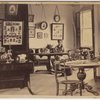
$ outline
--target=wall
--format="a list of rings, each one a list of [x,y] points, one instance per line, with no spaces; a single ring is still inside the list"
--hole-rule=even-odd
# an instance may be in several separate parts
[[[95,38],[94,36],[95,42],[95,56],[98,56],[100,51],[100,50],[99,41],[100,43],[99,36],[99,9],[98,11],[99,7],[100,6],[96,5],[94,7],[94,32]]]
[[[4,20],[5,18],[5,5],[4,4],[0,4],[0,20]],[[2,29],[0,29],[0,52],[3,52],[5,50],[2,46],[2,42],[1,37],[2,33]]]
[[[28,4],[19,4],[18,7],[17,15],[10,15],[8,11],[9,11],[8,8],[9,5],[5,5],[6,9],[5,12],[6,10],[5,15],[5,20],[8,21],[19,21],[23,22],[23,24],[22,29],[23,27],[22,32],[22,45],[12,45],[11,48],[16,51],[22,51],[20,50],[24,51],[23,50],[25,51],[29,49],[29,45],[28,40],[29,42],[28,33]],[[7,48],[9,47],[5,45],[6,49]]]
[[[74,44],[73,37],[73,28],[72,23],[73,25],[73,18],[72,20],[73,14],[73,8],[70,6],[66,5],[62,4],[64,5],[58,5],[58,8],[60,13],[61,19],[59,23],[64,23],[64,39],[63,43],[65,48],[68,49],[72,49]],[[46,39],[42,38],[44,39],[30,38],[29,41],[29,47],[32,48],[39,48],[44,47],[48,44],[52,44],[54,47],[57,43],[57,41],[55,40],[51,40],[51,31],[50,24],[53,23],[54,23],[54,22],[53,18],[56,5],[46,4],[45,6],[44,4],[46,19],[46,20],[48,23],[48,28],[46,30],[42,31],[38,29],[36,29],[36,33],[39,32],[48,33],[48,38]],[[32,9],[32,13],[35,15],[34,18],[34,23],[40,22],[44,19],[45,21],[45,18],[42,16],[41,18],[42,12],[41,5],[31,5]],[[31,14],[30,4],[29,7],[29,14]]]
[[[72,20],[73,14],[73,7],[68,5],[62,4],[63,5],[59,4],[58,7],[60,13],[61,19],[59,23],[64,23],[64,39],[63,43],[65,48],[67,49],[71,49],[75,46],[72,45],[74,45],[73,30],[73,18]],[[54,23],[54,22],[53,18],[56,5],[54,4],[49,4],[47,5],[48,4],[44,5],[45,8],[46,20],[48,23],[48,28],[46,30],[42,31],[38,29],[36,29],[36,33],[39,32],[48,33],[48,38],[38,39],[36,38],[38,37],[34,38],[30,38],[29,41],[29,47],[32,48],[39,48],[44,47],[48,44],[53,44],[54,46],[58,43],[57,42],[56,40],[51,40],[51,29],[50,24],[53,23]],[[34,24],[40,22],[43,20],[45,20],[42,15],[42,17],[41,18],[42,12],[41,5],[39,4],[35,5],[33,5],[31,6],[32,8],[32,12],[35,16],[33,25]],[[0,19],[5,19],[4,5],[0,5]],[[29,7],[29,14],[31,14],[31,13],[30,4]]]
[[[24,30],[23,28],[23,42],[22,40],[23,44],[23,45],[12,46],[11,48],[14,50],[24,50],[28,49],[28,28],[27,30],[28,26],[28,21],[27,23],[28,17],[28,5],[26,4],[27,5],[23,4],[25,5],[22,4],[18,5],[18,15],[16,16],[8,15],[7,8],[6,10],[7,5],[5,4],[0,4],[0,19],[3,19],[5,22],[5,20],[12,21],[10,20],[15,21],[13,20],[18,21],[23,21],[24,25],[23,23]],[[0,39],[0,47],[2,46],[1,43],[2,44]],[[7,48],[8,48],[8,46],[4,46]],[[0,34],[2,34],[1,31]]]
[[[99,5],[95,8],[97,8],[97,17],[96,18],[98,27],[96,28],[98,31],[98,38],[100,38],[100,5]],[[100,47],[99,42],[100,44],[100,39],[98,39],[98,51],[100,54]]]
[[[5,17],[5,5],[4,4],[0,4],[0,19],[4,19]]]
[[[100,5],[95,5],[94,8],[94,20],[95,24],[94,22],[95,32],[95,55],[98,56],[100,52],[100,44],[99,46],[100,40]],[[97,76],[100,76],[100,68],[97,68]]]

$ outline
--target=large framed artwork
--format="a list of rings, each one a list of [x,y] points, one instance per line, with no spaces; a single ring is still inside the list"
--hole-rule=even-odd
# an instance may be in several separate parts
[[[64,38],[64,24],[62,23],[52,23],[51,26],[51,40],[63,40]]]
[[[23,22],[21,21],[4,21],[3,24],[3,45],[22,45],[22,40],[23,26]]]

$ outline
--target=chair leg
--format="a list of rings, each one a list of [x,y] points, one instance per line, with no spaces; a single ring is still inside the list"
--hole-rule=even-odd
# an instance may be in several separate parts
[[[59,83],[57,83],[56,87],[57,85],[56,90],[56,94],[58,97],[59,93]]]
[[[94,76],[94,80],[96,80],[96,75],[97,71],[96,73],[96,68],[93,69]]]
[[[67,90],[67,88],[68,84],[65,84],[65,90]]]
[[[73,96],[73,91],[71,91],[71,96]]]
[[[67,93],[68,84],[65,84],[65,89],[63,94],[66,95]]]

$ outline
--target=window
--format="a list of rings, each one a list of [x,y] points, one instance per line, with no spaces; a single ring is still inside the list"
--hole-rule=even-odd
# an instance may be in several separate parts
[[[85,11],[81,11],[80,14],[80,46],[83,47],[88,47],[93,48],[93,38],[92,25],[92,10],[87,10]]]

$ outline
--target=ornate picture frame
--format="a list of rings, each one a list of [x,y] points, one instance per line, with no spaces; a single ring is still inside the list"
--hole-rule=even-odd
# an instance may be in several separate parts
[[[3,41],[3,45],[22,45],[23,31],[23,22],[21,21],[4,21],[3,24],[3,37],[2,35]]]
[[[43,33],[41,32],[37,32],[37,39],[43,39]]]
[[[51,40],[63,40],[64,38],[64,24],[62,23],[52,23],[51,26]]]

